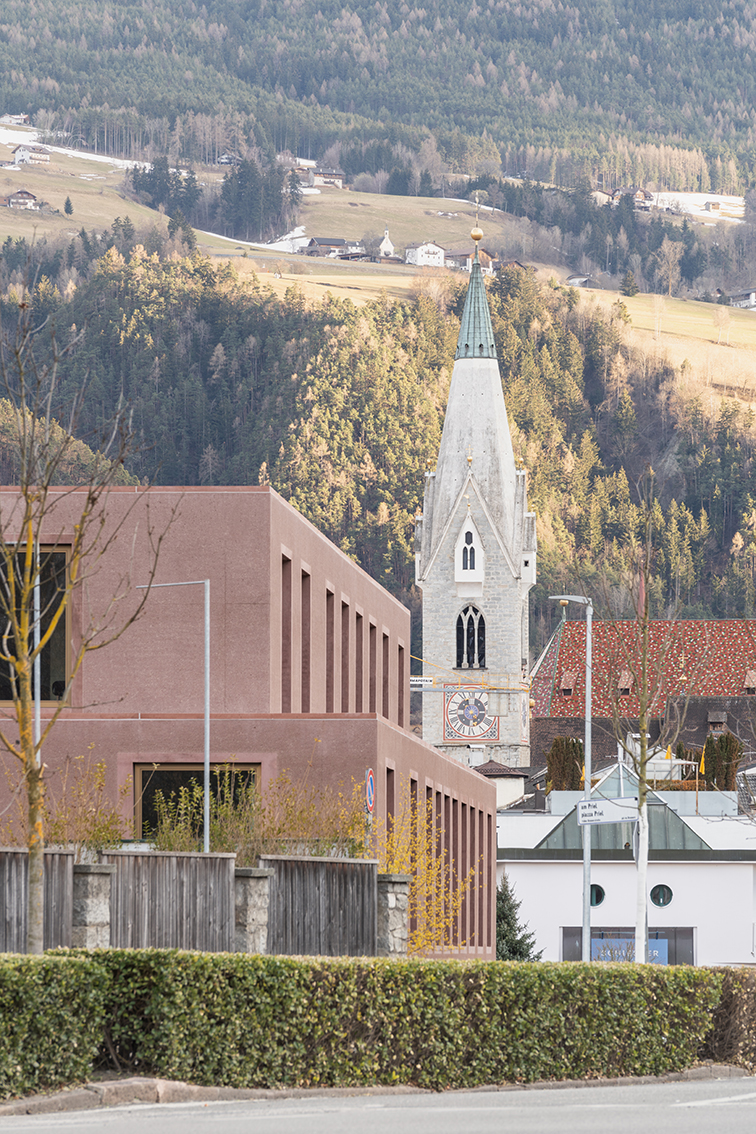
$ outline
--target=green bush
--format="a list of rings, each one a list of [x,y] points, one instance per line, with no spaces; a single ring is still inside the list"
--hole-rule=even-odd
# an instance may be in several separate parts
[[[0,1099],[86,1079],[90,1073],[104,1032],[106,995],[110,977],[108,969],[97,960],[75,955],[17,956],[0,954]]]
[[[756,1066],[756,971],[750,968],[734,969],[721,969],[723,981],[719,1002],[713,1016],[711,1033],[707,1036],[702,1055],[718,1062],[736,1064],[752,1069]]]
[[[200,1083],[244,1087],[311,1085],[413,1084],[434,1089],[470,1087],[507,1081],[654,1074],[684,1068],[696,1060],[720,1001],[723,973],[705,969],[633,965],[304,959],[159,950],[106,950],[89,954],[59,952],[39,958],[6,957],[0,965],[0,1015],[9,1024],[0,1030],[0,1093],[19,1093],[87,1077],[99,1041],[101,1059],[124,1069]]]
[[[692,1064],[710,1027],[722,977],[711,971],[686,967],[367,960],[297,960],[288,958],[161,951],[113,951],[102,955],[111,972],[110,1040],[123,1064],[166,1077],[241,1087],[288,1085],[335,1085],[411,1083],[437,1089],[509,1081],[658,1073]]]

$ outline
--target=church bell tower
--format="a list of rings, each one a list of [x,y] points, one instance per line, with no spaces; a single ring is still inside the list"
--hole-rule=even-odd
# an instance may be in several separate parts
[[[423,738],[463,762],[477,765],[492,759],[510,766],[530,764],[528,660],[529,592],[536,580],[536,516],[527,509],[526,471],[516,468],[478,248],[483,235],[477,225],[471,234],[476,247],[461,324],[436,470],[426,474],[423,508],[416,525],[416,581],[423,593],[423,655],[424,659]]]

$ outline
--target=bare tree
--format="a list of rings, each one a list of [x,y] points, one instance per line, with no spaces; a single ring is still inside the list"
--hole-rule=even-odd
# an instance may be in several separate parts
[[[620,550],[621,562],[608,564],[598,571],[592,585],[581,579],[585,594],[593,594],[593,604],[600,618],[611,625],[605,643],[608,659],[606,696],[610,707],[613,733],[627,763],[631,765],[638,778],[638,802],[637,877],[635,929],[635,960],[648,961],[647,886],[649,851],[648,798],[649,786],[649,762],[652,756],[651,729],[653,721],[660,722],[660,732],[652,748],[665,750],[676,743],[685,718],[689,698],[706,655],[686,659],[687,674],[677,674],[685,693],[672,704],[667,698],[671,659],[678,654],[680,626],[675,612],[663,621],[652,618],[651,597],[654,581],[654,563],[657,550],[659,509],[655,496],[653,470],[649,465],[638,485],[639,506],[637,527],[627,533],[627,545]]]
[[[115,641],[141,615],[155,574],[160,547],[171,520],[156,532],[145,509],[150,558],[146,589],[133,598],[128,554],[103,610],[90,609],[87,585],[127,524],[135,506],[143,504],[143,491],[135,491],[133,503],[112,517],[107,506],[112,488],[133,482],[122,466],[133,445],[130,412],[122,405],[108,423],[94,453],[75,437],[86,390],[80,387],[68,407],[64,425],[57,424],[62,408],[59,368],[62,356],[77,345],[73,342],[62,352],[45,323],[34,327],[32,305],[26,290],[19,305],[19,316],[10,332],[0,325],[0,416],[3,426],[5,480],[14,482],[0,496],[0,697],[13,705],[0,725],[0,744],[17,760],[20,773],[19,788],[25,795],[29,872],[28,895],[27,952],[43,951],[44,766],[40,751],[68,701],[71,688],[86,655]],[[65,640],[66,613],[78,595],[81,614],[76,634]],[[53,651],[64,660],[57,673],[51,671]],[[45,671],[45,718],[41,715],[43,664]]]

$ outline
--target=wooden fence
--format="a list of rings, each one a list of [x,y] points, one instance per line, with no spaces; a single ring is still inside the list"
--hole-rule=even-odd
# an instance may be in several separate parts
[[[72,946],[74,851],[44,850],[44,949]],[[28,882],[28,857],[26,849],[0,849],[0,953],[6,952],[23,953],[26,949]]]
[[[233,950],[235,915],[234,879],[235,855],[158,852],[113,851],[101,853],[101,860],[117,867],[111,879],[111,946],[118,948],[178,948],[217,952]]]
[[[284,856],[261,856],[260,866],[272,869],[268,926],[268,953],[296,955],[359,956],[377,954],[377,862],[333,858],[291,858]]]

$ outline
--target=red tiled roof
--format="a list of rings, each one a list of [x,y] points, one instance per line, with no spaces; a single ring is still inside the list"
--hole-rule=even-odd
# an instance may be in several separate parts
[[[700,621],[657,621],[649,623],[648,687],[654,698],[650,715],[663,715],[667,696],[741,696],[745,694],[748,673],[756,669],[756,620]],[[614,621],[593,621],[593,654],[592,711],[595,716],[611,717],[613,701],[623,717],[637,717],[640,673],[640,631],[636,620]],[[586,625],[585,621],[566,621],[561,624],[545,651],[532,685],[531,696],[535,700],[534,717],[579,717],[584,713]],[[629,685],[629,694],[621,695],[620,689]],[[571,686],[571,693],[567,695],[561,691]]]

